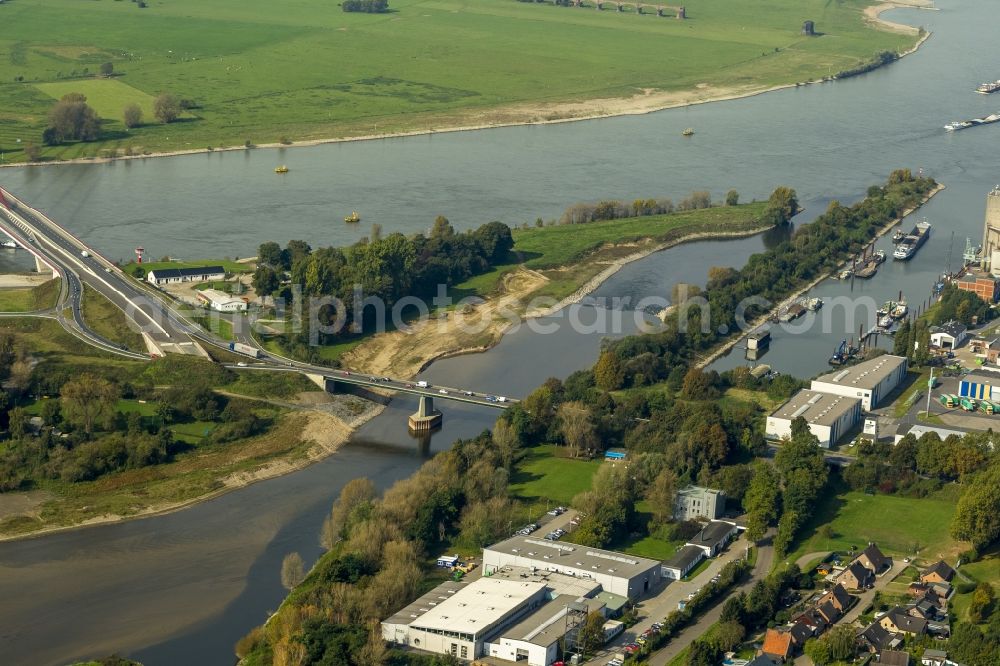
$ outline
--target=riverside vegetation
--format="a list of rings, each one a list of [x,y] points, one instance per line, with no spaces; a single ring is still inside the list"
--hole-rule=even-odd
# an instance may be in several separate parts
[[[764,452],[762,405],[785,399],[804,384],[792,377],[754,378],[745,367],[721,374],[692,367],[696,353],[720,338],[672,331],[663,334],[635,336],[608,344],[594,368],[549,381],[501,416],[491,432],[456,444],[378,498],[372,483],[360,478],[344,487],[322,530],[327,552],[269,621],[235,646],[244,664],[371,663],[449,663],[448,658],[399,653],[382,643],[377,623],[441,579],[433,563],[438,552],[474,551],[509,533],[511,526],[538,515],[537,498],[518,495],[528,487],[541,488],[560,483],[581,484],[577,473],[554,475],[524,484],[522,466],[540,469],[535,449],[558,450],[565,469],[609,446],[629,450],[630,467],[599,465],[577,470],[590,476],[589,488],[575,495],[571,504],[586,516],[567,538],[581,544],[625,549],[651,539],[680,544],[693,526],[673,522],[670,509],[676,488],[694,482],[721,488],[748,516],[748,538],[759,539],[774,525],[776,562],[781,561],[808,532],[821,526],[809,520],[845,483],[827,467],[815,438],[800,417],[771,465],[758,459]],[[884,187],[870,188],[867,199],[847,209],[834,202],[825,214],[798,229],[788,241],[751,259],[742,275],[717,274],[705,291],[723,307],[719,321],[731,321],[721,284],[761,280],[774,300],[866,245],[872,233],[933,190],[934,182],[897,170]],[[913,482],[879,486],[879,492],[926,494],[957,480],[963,486],[952,528],[955,538],[972,542],[978,550],[966,554],[976,559],[1000,539],[1000,498],[994,480],[1000,461],[990,434],[943,446],[930,437],[905,444],[896,458],[863,450],[861,471],[845,476],[848,483],[867,487],[872,465],[885,465],[887,474]],[[813,580],[792,564],[724,603],[722,623],[688,649],[684,664],[710,664],[750,632],[785,619],[778,600],[788,588],[812,588]],[[972,641],[961,649],[973,666],[986,666],[990,647],[1000,645],[999,621],[980,600],[975,618],[988,624],[961,621],[957,630]],[[879,529],[898,529],[868,515]],[[544,490],[559,498],[562,487]]]
[[[179,0],[163,3],[35,1],[2,3],[0,21],[17,29],[0,40],[3,63],[0,87],[0,148],[6,161],[68,159],[299,141],[620,113],[742,94],[826,77],[911,48],[917,37],[882,31],[866,22],[862,12],[870,1],[772,0],[765,11],[743,3],[712,1],[689,8],[690,21],[534,5],[507,0],[394,0],[388,14],[343,11],[356,6],[378,8],[382,3],[277,3],[255,0],[240,3]],[[83,123],[42,145],[52,106],[66,95],[80,95],[95,114],[82,114]],[[819,36],[800,34],[805,19],[816,20]]]

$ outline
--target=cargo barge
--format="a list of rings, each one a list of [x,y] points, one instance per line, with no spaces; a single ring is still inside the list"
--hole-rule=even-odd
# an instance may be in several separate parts
[[[897,244],[893,254],[894,260],[909,260],[926,241],[929,235],[931,226],[926,220],[922,220],[914,226],[912,231],[908,234]]]
[[[990,94],[995,92],[1000,91],[1000,80],[989,83],[985,83],[981,84],[976,88],[976,92],[982,94]]]
[[[1000,121],[1000,113],[994,113],[987,116],[963,121],[957,121],[949,123],[944,126],[944,130],[951,132],[957,131],[975,126],[990,124]]]

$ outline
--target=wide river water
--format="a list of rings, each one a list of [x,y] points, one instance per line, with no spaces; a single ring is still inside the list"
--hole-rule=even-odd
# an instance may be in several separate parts
[[[100,164],[0,170],[0,183],[58,220],[112,258],[127,259],[140,244],[149,255],[188,258],[250,255],[261,240],[303,238],[315,246],[350,243],[377,221],[386,232],[426,230],[439,213],[465,229],[495,218],[511,223],[555,217],[570,203],[613,197],[685,196],[694,189],[710,189],[716,197],[735,187],[745,200],[766,197],[776,185],[792,185],[806,208],[799,223],[821,213],[832,199],[851,203],[896,167],[922,168],[949,187],[919,212],[935,225],[932,238],[911,262],[886,264],[873,281],[854,283],[854,293],[882,301],[903,290],[916,304],[948,264],[957,268],[967,236],[979,238],[986,192],[1000,181],[1000,125],[946,134],[943,123],[1000,110],[1000,98],[975,95],[975,84],[1000,77],[995,50],[995,9],[993,0],[939,0],[940,11],[895,10],[885,17],[926,27],[935,34],[916,54],[866,76],[743,99],[630,117],[277,150],[258,150]],[[429,441],[417,442],[406,433],[405,418],[415,403],[404,396],[362,429],[341,452],[305,470],[248,487],[175,514],[0,544],[0,660],[5,664],[56,664],[117,651],[152,665],[232,663],[232,644],[281,603],[280,560],[294,550],[311,563],[319,555],[318,534],[322,518],[346,480],[366,475],[382,488],[410,474],[429,455],[492,425],[494,410],[445,405],[445,427]],[[562,377],[593,362],[603,336],[577,333],[565,324],[546,336],[523,326],[487,353],[436,362],[425,374],[429,380],[522,396],[550,376]],[[664,296],[676,281],[703,283],[709,266],[739,266],[773,239],[766,235],[740,240],[691,243],[628,265],[599,288],[594,296]],[[822,371],[836,342],[858,332],[835,310],[824,332],[777,333],[765,363],[803,377]],[[851,284],[827,280],[815,289],[823,297],[850,295]],[[601,314],[597,306],[581,304],[571,311],[581,322]],[[355,229],[339,219],[356,208],[366,220]],[[723,369],[747,362],[736,352],[714,364]],[[290,165],[286,177],[272,173],[278,163]],[[679,134],[688,125],[698,130],[689,140]],[[551,322],[566,324],[568,310]]]

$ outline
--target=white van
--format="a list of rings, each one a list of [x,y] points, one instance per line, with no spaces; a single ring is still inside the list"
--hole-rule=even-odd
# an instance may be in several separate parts
[[[416,386],[420,388],[428,388],[429,385],[427,381],[418,381],[417,383],[416,381]]]

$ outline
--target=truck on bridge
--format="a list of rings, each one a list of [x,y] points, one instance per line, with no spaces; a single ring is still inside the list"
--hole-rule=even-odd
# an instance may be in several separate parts
[[[262,355],[259,349],[239,342],[230,342],[228,348],[230,351],[255,358],[261,358]]]

